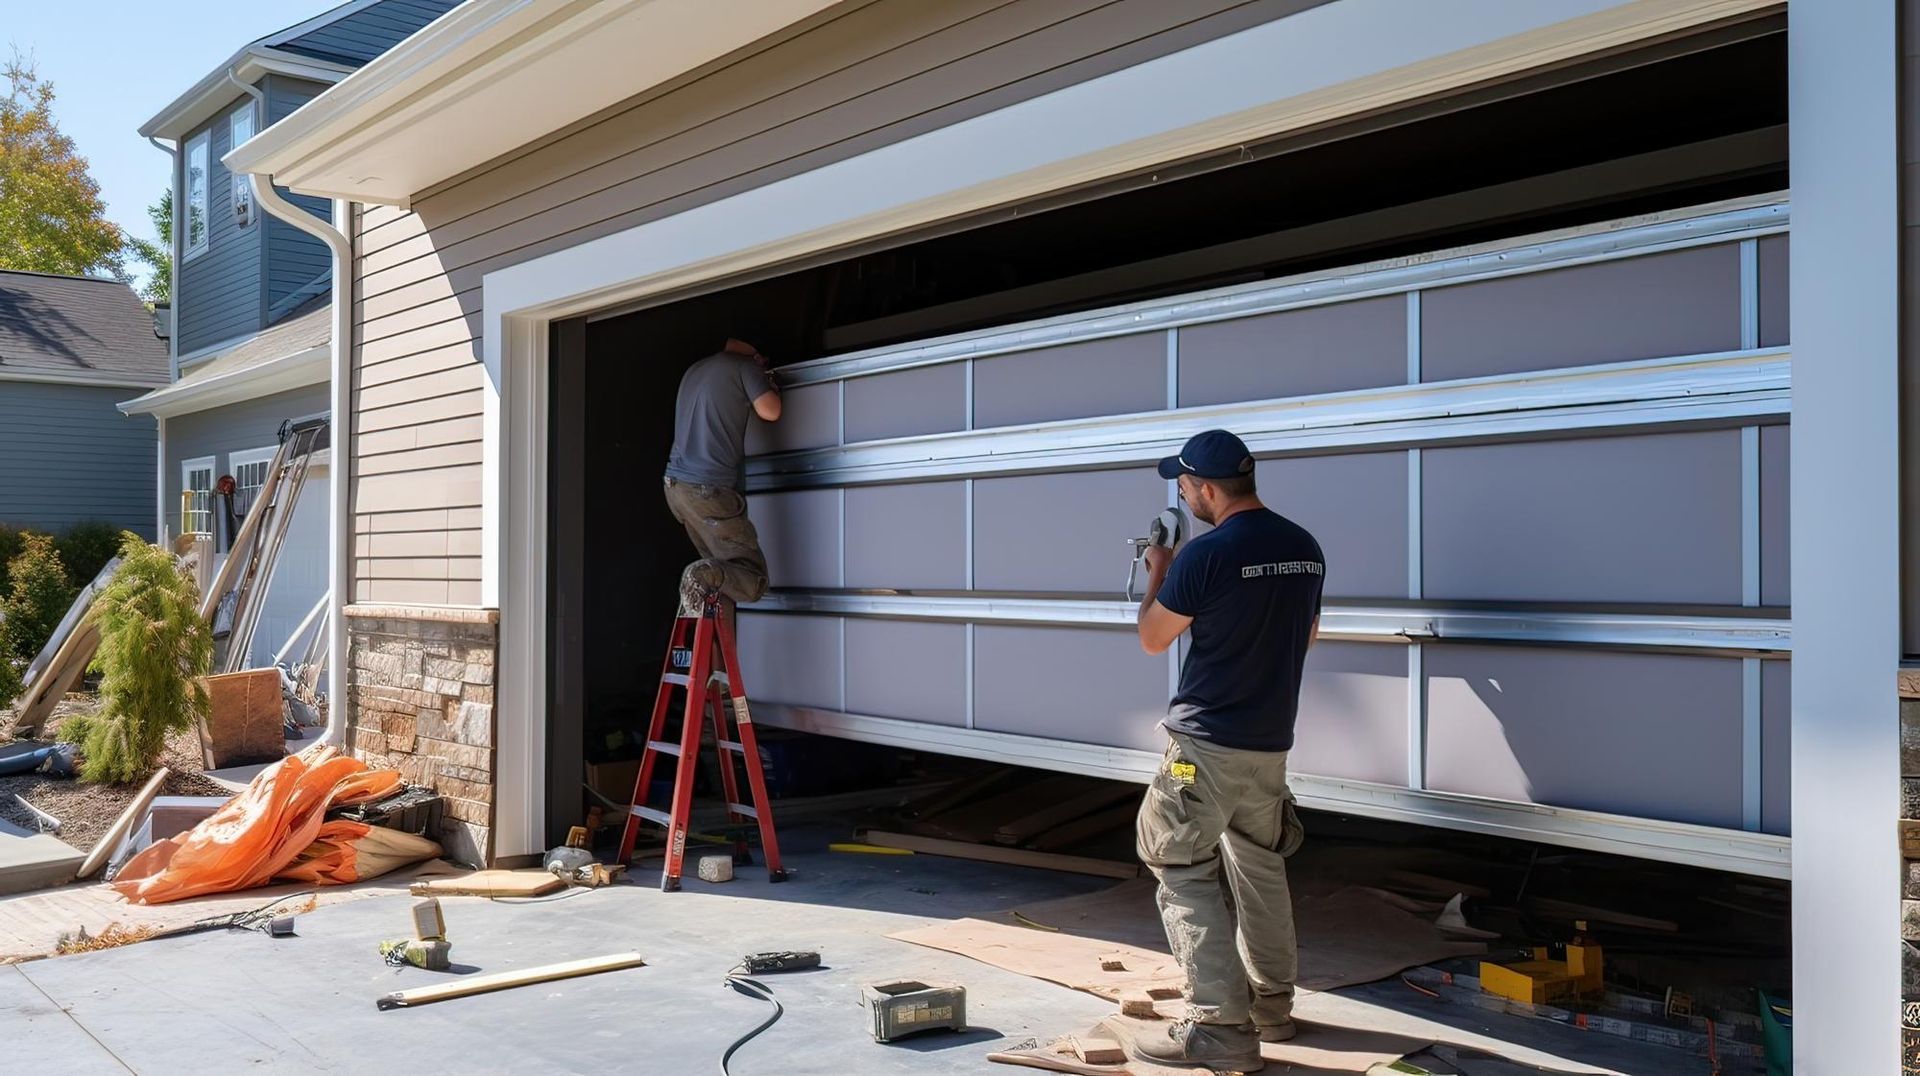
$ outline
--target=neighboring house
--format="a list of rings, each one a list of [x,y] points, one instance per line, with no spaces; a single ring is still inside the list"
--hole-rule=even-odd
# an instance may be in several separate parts
[[[1749,0],[1103,2],[1078,0],[548,4],[471,0],[225,159],[232,167],[335,202],[353,271],[333,301],[349,317],[351,509],[340,514],[349,687],[337,714],[356,751],[446,794],[448,852],[469,860],[534,857],[580,817],[582,752],[642,720],[687,546],[655,494],[679,370],[728,334],[751,338],[783,367],[786,417],[756,435],[747,480],[776,590],[741,616],[743,658],[761,722],[886,744],[1143,780],[1159,765],[1153,723],[1178,668],[1140,653],[1120,589],[1126,546],[1171,495],[1150,464],[1205,426],[1229,425],[1253,445],[1268,498],[1324,536],[1329,592],[1290,767],[1303,805],[1794,880],[1795,1046],[1827,1071],[1894,1071],[1900,864],[1891,836],[1902,798],[1896,659],[1919,650],[1920,548],[1920,439],[1911,430],[1920,338],[1899,331],[1920,229],[1902,227],[1900,115],[1920,105],[1899,27],[1920,5]]]
[[[454,0],[354,0],[295,26],[249,43],[143,125],[140,134],[174,144],[173,203],[176,207],[172,384],[122,404],[126,414],[158,419],[162,452],[157,524],[166,535],[205,531],[230,541],[233,529],[215,518],[223,503],[210,494],[223,475],[234,478],[233,512],[240,517],[269,470],[284,422],[328,412],[331,264],[326,245],[257,207],[245,177],[232,175],[219,163],[223,154],[289,115],[330,85],[456,5]],[[249,664],[265,665],[326,591],[330,475],[322,460],[308,478],[268,590]],[[326,200],[295,196],[296,203],[325,219]]]
[[[155,536],[153,506],[157,430],[149,417],[129,422],[114,406],[131,390],[167,384],[168,347],[157,331],[155,318],[125,283],[110,279],[0,270],[0,524],[55,533],[82,521],[103,521],[150,538]]]

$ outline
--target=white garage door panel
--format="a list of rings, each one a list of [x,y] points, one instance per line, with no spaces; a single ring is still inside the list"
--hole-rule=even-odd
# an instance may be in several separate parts
[[[760,543],[767,560],[770,586],[791,588],[797,587],[822,588],[840,585],[840,491],[827,489],[755,494],[747,498],[749,515],[758,533]]]
[[[1760,435],[1761,604],[1784,606],[1791,604],[1790,573],[1790,459],[1791,437],[1790,426],[1762,427]]]
[[[1741,450],[1738,430],[1435,449],[1423,452],[1423,572],[1426,597],[1443,599],[1570,602],[1739,604],[1741,599]]]
[[[1166,404],[1166,342],[1164,334],[1151,333],[1120,337],[977,360],[974,365],[974,424],[978,428],[1158,410]]]
[[[1324,594],[1338,598],[1403,598],[1407,596],[1408,533],[1407,456],[1402,452],[1259,461],[1256,472],[1260,495],[1267,505],[1309,530],[1319,542],[1327,559]]]
[[[1178,334],[1178,400],[1182,407],[1337,392],[1405,383],[1407,374],[1406,299],[1398,295],[1181,328]]]
[[[1790,834],[1791,800],[1791,662],[1774,660],[1762,662],[1761,828],[1763,832],[1782,835]]]
[[[965,368],[958,364],[946,364],[860,378],[846,382],[846,413],[845,438],[848,443],[878,439],[954,431],[965,428]]]
[[[273,665],[273,657],[328,590],[328,524],[330,513],[329,477],[325,468],[309,472],[272,574],[249,656],[250,667],[259,668]],[[297,661],[305,645],[288,657]]]
[[[965,724],[966,668],[966,625],[949,623],[918,623],[850,618],[846,624],[848,710],[855,713],[956,726]]]
[[[1446,645],[1425,647],[1429,717],[1427,784],[1437,790],[1738,829],[1742,822],[1742,712],[1740,659]]]
[[[742,610],[738,615],[738,654],[749,698],[792,705],[826,708],[840,708],[841,633],[838,618],[755,613]]]
[[[840,390],[837,384],[819,384],[794,388],[783,393],[781,419],[769,425],[755,417],[750,419],[745,442],[746,451],[750,455],[824,447],[839,444],[839,426]]]
[[[975,728],[1094,744],[1160,750],[1165,741],[1158,727],[1167,707],[1168,659],[1146,655],[1132,632],[1084,629],[977,625],[975,629]]]
[[[847,587],[859,589],[964,589],[966,569],[966,490],[964,482],[931,483],[856,487],[846,489]]]
[[[1153,516],[1168,505],[1166,484],[1152,469],[987,479],[975,481],[974,531],[975,588],[985,590],[1075,592],[1117,597],[1125,582],[1129,536],[1142,535]]]
[[[1310,650],[1300,699],[1294,747],[1289,758],[1290,772],[1398,785],[1407,779],[1407,654],[1404,647],[1332,642],[1322,642]]]

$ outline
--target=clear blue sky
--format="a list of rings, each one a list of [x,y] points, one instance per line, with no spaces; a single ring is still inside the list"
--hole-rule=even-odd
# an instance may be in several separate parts
[[[54,83],[56,120],[89,162],[91,173],[100,185],[110,219],[134,236],[154,237],[145,209],[169,183],[168,157],[136,133],[140,125],[246,43],[331,8],[338,0],[170,0],[164,3],[136,3],[125,0],[0,0],[0,51],[12,47],[34,59],[40,76]]]

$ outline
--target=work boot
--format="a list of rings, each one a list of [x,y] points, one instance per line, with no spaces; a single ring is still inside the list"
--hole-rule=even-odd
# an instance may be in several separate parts
[[[689,564],[683,572],[681,584],[681,598],[684,615],[698,615],[708,600],[721,592],[725,577],[722,568],[710,560],[702,559]]]
[[[1259,1071],[1264,1064],[1259,1052],[1259,1042],[1251,1026],[1199,1023],[1187,1020],[1173,1022],[1163,1037],[1149,1035],[1134,1044],[1133,1053],[1139,1060],[1168,1065],[1204,1068],[1220,1073],[1232,1072],[1249,1073]]]
[[[1261,1042],[1284,1042],[1295,1038],[1297,1027],[1291,1019],[1285,1019],[1277,1023],[1268,1024],[1264,1023],[1256,1024],[1256,1033]]]

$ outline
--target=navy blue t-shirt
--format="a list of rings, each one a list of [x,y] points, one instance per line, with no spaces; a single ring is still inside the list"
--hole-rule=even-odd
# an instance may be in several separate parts
[[[1265,508],[1239,512],[1180,550],[1169,568],[1157,600],[1174,613],[1192,618],[1190,643],[1178,687],[1163,725],[1170,730],[1232,748],[1280,752],[1292,748],[1300,684],[1314,622],[1320,610],[1325,567],[1321,548],[1308,530]]]

